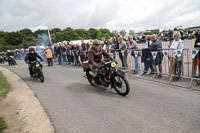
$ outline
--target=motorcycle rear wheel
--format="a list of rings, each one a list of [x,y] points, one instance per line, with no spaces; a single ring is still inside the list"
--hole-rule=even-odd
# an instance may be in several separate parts
[[[89,69],[86,71],[86,75],[89,83],[93,86],[95,86],[93,82],[93,75],[90,74],[90,70]]]

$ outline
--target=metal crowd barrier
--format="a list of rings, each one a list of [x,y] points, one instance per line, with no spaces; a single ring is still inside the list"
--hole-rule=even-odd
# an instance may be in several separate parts
[[[163,48],[165,49],[160,49],[157,51],[151,51],[152,58],[159,52],[163,54],[162,67],[162,75],[167,75],[169,76],[169,80],[168,83],[170,84],[172,79],[176,77],[185,78],[185,79],[189,79],[190,81],[187,87],[191,89],[192,83],[195,80],[200,81],[200,77],[196,77],[197,75],[196,76],[197,72],[199,74],[200,72],[196,65],[197,65],[197,63],[199,68],[200,62],[199,57],[200,59],[198,52],[200,52],[200,49],[195,49],[187,48],[180,50],[171,49]],[[141,62],[141,57],[144,55],[140,56],[141,53],[142,55],[142,49],[130,49],[126,51],[127,53],[128,73],[129,74],[131,73],[134,68],[135,70],[135,58],[140,55],[139,59],[140,69],[140,73],[143,72],[144,68],[144,62]],[[68,53],[71,57],[70,58],[74,58],[72,60],[68,59],[67,60],[74,64],[76,63],[80,63],[81,65],[81,62],[87,60],[87,55],[88,51],[81,51],[77,52],[76,50],[73,50]],[[176,58],[180,57],[181,58],[180,63],[176,63],[179,65],[176,67],[180,67],[181,71],[181,74],[170,74],[170,66],[173,62],[173,58],[170,60],[169,55],[170,51],[172,53],[171,57],[177,57]],[[112,51],[108,51],[110,55],[118,61],[118,67],[122,67],[122,63],[120,59],[120,53],[122,53],[125,51],[113,50]],[[135,57],[132,56],[131,53],[134,52]],[[121,54],[121,56],[125,56],[127,55]],[[173,67],[171,68],[174,69],[176,68],[174,67]],[[65,57],[68,58],[70,57],[68,56]],[[84,59],[83,57],[84,55]]]

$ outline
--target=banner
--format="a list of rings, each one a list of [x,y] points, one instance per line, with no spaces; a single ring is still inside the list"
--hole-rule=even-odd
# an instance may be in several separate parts
[[[139,52],[138,51],[134,51],[135,57],[137,57]]]
[[[182,53],[182,49],[178,49],[177,51],[176,49],[176,53],[177,57],[181,57]]]
[[[131,53],[131,50],[128,50],[128,55],[132,54]]]
[[[163,51],[163,55],[166,56],[168,56],[168,51]]]
[[[116,56],[119,56],[119,52],[116,52]]]
[[[192,58],[193,60],[197,54],[199,51],[200,50],[193,49],[191,50]]]
[[[154,60],[155,58],[156,60],[157,52],[151,52]]]
[[[50,31],[48,28],[48,33],[49,39],[51,46],[52,52],[54,55],[54,47],[51,36]]]

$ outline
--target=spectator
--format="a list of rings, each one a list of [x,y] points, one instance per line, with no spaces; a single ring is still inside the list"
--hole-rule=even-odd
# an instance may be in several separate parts
[[[127,56],[127,44],[124,42],[122,37],[119,37],[118,39],[119,47],[120,53],[119,51],[119,56],[121,60],[122,64],[122,68],[126,70],[127,68],[128,70]]]
[[[62,57],[61,46],[59,45],[58,44],[56,48],[56,52],[58,59],[58,65],[62,65],[63,61],[62,63]]]
[[[172,76],[174,77],[171,78],[171,82],[172,81],[180,79],[182,67],[182,50],[184,49],[183,41],[180,38],[181,34],[180,36],[180,32],[176,31],[175,30],[173,37],[174,39],[172,43],[170,45],[169,43],[169,48],[174,50],[169,50],[169,56],[168,54],[170,62],[169,74],[172,75],[177,75],[177,77]],[[181,56],[178,56],[176,52],[178,50],[180,50],[181,52]]]
[[[152,42],[150,41],[150,37],[149,34],[146,38],[146,42],[143,47],[142,52],[142,62],[144,62],[144,67],[143,74],[141,75],[145,75],[149,70],[150,67],[151,71],[149,74],[153,74],[154,70],[153,69],[152,62],[151,53],[150,46]]]
[[[111,39],[109,40],[108,41],[108,49],[110,52],[110,54],[111,52],[114,60],[115,58],[115,44],[114,44],[112,39]]]
[[[88,51],[86,49],[87,46],[85,42],[84,44],[84,40],[81,40],[81,49],[82,49],[80,53],[81,62],[84,62],[86,57],[85,56],[84,52]]]
[[[196,77],[196,67],[198,64],[199,68],[199,78],[200,76],[200,51],[199,51],[195,58],[193,59],[192,64],[192,77]],[[195,43],[194,48],[200,50],[200,34],[200,30],[197,30],[195,34],[196,39]]]
[[[130,54],[134,57],[135,63],[134,62],[135,66],[134,73],[132,74],[136,74],[140,72],[140,53],[136,54],[135,55],[134,50],[138,50],[137,42],[133,40],[133,38],[134,37],[130,36],[128,38],[128,48],[132,50],[132,54]]]
[[[68,62],[67,65],[69,65],[73,64],[73,56],[71,51],[72,49],[72,45],[70,44],[68,44],[66,50],[67,48],[67,58]]]
[[[46,55],[48,66],[53,66],[53,56],[52,51],[50,46],[48,46],[46,51]]]
[[[152,35],[151,34],[150,39],[152,42],[151,46],[150,47],[151,51],[153,52],[157,52],[157,54],[155,60],[152,56],[152,63],[154,71],[154,76],[151,78],[155,78],[162,77],[162,66],[163,54],[160,50],[159,52],[159,49],[162,49],[162,43],[161,41],[157,39],[155,35]],[[159,67],[159,73],[160,71],[159,75],[157,71],[157,66]]]
[[[62,43],[61,46],[61,51],[63,63],[64,61],[66,63],[67,62],[66,57],[67,56],[66,49],[65,45]]]

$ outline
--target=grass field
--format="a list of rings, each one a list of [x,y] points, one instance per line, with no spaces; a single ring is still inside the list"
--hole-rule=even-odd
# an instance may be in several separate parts
[[[7,81],[5,77],[3,75],[1,71],[0,72],[0,100],[6,97],[6,96],[10,90],[11,86],[10,85]]]
[[[2,132],[7,128],[5,120],[1,117],[0,118],[0,133],[4,133]]]
[[[11,87],[7,80],[6,79],[3,75],[1,71],[0,72],[0,101],[4,98],[6,97],[9,92]],[[0,133],[4,133],[2,132],[7,128],[5,120],[1,117],[0,118]]]

